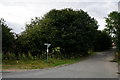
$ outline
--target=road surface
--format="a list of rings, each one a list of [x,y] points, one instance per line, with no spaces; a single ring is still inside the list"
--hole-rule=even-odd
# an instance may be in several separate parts
[[[113,59],[113,55],[114,51],[113,49],[108,51],[102,52],[100,52],[96,54],[91,56],[87,59],[84,60],[77,63],[66,66],[65,66],[54,68],[43,70],[34,70],[30,71],[16,72],[9,72],[3,73],[2,77],[5,78],[118,78],[118,74],[115,73],[118,71],[118,67],[117,63],[113,62],[110,62],[111,59]]]

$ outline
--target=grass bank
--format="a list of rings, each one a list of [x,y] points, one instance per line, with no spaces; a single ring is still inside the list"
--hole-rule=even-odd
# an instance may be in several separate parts
[[[90,55],[94,55],[95,53],[96,52],[92,53],[94,52],[90,53],[89,54],[89,55],[75,59],[62,59],[64,60],[58,59],[54,59],[52,58],[47,61],[45,60],[17,60],[19,61],[15,60],[3,60],[2,65],[2,69],[3,71],[8,70],[21,70],[26,69],[24,70],[35,69],[42,69],[49,68],[62,65],[68,64],[72,64],[80,61],[85,59]]]
[[[69,60],[69,59],[64,60],[56,59],[49,59],[48,63],[46,60],[29,60],[23,61],[25,60],[13,61],[6,61],[8,60],[3,61],[2,68],[4,70],[12,70],[27,69],[41,69],[53,67],[66,64],[72,64],[81,60],[82,59],[73,59]]]

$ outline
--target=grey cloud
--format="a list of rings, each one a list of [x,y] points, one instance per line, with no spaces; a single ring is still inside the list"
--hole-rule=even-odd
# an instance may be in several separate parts
[[[27,11],[26,13],[24,12],[22,13],[25,13],[25,14],[18,17],[14,16],[14,15],[18,15],[17,13],[13,15],[15,12],[11,12],[10,14],[7,14],[6,20],[7,22],[7,17],[12,17],[11,16],[14,18],[14,17],[18,19],[18,22],[20,21],[21,23],[16,23],[11,19],[9,18],[8,23],[11,27],[12,29],[13,27],[13,31],[17,32],[15,33],[19,33],[24,30],[21,29],[21,27],[24,27],[26,21],[27,23],[28,21],[26,20],[30,20],[30,18],[39,17],[43,16],[45,13],[52,9],[59,9],[68,8],[72,8],[77,10],[78,9],[82,9],[90,14],[90,16],[94,17],[99,21],[100,29],[103,29],[104,25],[105,25],[104,20],[103,18],[107,16],[108,13],[114,10],[117,10],[118,6],[117,8],[117,1],[119,0],[100,0],[102,2],[97,2],[98,0],[90,0],[88,3],[88,0],[83,1],[79,0],[63,0],[65,1],[61,0],[38,0],[40,1],[36,0],[37,1],[31,0],[30,1],[24,0],[25,1],[21,0],[18,3],[18,0],[1,0],[0,4],[4,5],[5,8],[7,5],[8,9],[10,5],[11,8],[11,6],[16,7],[24,7],[25,9],[24,11],[28,10]],[[24,20],[25,22],[21,22],[20,20]]]
[[[118,10],[120,13],[120,2],[119,0],[118,6]]]
[[[20,24],[16,23],[7,22],[7,24],[11,29],[12,27],[12,32],[14,32],[18,34],[19,34],[23,31],[25,30],[24,24]]]
[[[3,2],[118,2],[120,0],[108,0],[110,1],[106,0],[34,0],[36,1],[32,0],[0,0]]]

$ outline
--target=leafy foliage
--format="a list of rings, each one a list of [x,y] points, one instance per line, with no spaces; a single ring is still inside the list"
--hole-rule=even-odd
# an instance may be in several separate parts
[[[111,37],[108,35],[110,34],[108,34],[104,31],[98,31],[96,35],[96,38],[94,44],[94,50],[97,51],[102,51],[106,50],[110,48],[112,43]]]
[[[8,28],[6,24],[1,19],[1,24],[3,27],[3,40],[6,41],[2,43],[5,44],[3,50],[4,53],[10,53],[5,55],[4,54],[4,58],[8,60],[13,58],[14,57],[13,59],[26,60],[31,59],[29,60],[45,59],[46,57],[46,47],[44,44],[44,43],[48,43],[52,44],[50,48],[49,49],[49,56],[53,57],[54,58],[64,59],[68,58],[72,59],[73,58],[77,58],[81,56],[88,55],[89,55],[88,52],[92,49],[99,51],[109,49],[111,42],[110,38],[106,32],[100,31],[97,30],[98,27],[97,22],[94,18],[90,17],[88,13],[83,11],[84,10],[75,10],[68,8],[60,10],[58,10],[54,9],[45,14],[42,18],[38,17],[35,17],[35,19],[31,19],[31,22],[27,24],[26,23],[26,28],[24,32],[23,31],[20,35],[16,35],[17,38],[15,40],[13,33],[12,33],[10,28]],[[9,43],[9,44],[7,43],[8,41]],[[11,50],[15,49],[14,50],[14,51]],[[8,57],[12,56],[11,57],[11,58]],[[16,54],[11,54],[14,53]]]
[[[53,50],[57,47],[61,47],[60,48],[61,55],[67,58],[71,58],[72,56],[77,57],[81,55],[87,54],[87,52],[90,48],[92,45],[95,35],[94,33],[96,32],[98,27],[97,25],[97,21],[93,18],[90,17],[87,13],[82,10],[75,11],[71,9],[67,9],[57,10],[54,9],[52,10],[46,14],[45,14],[43,18],[38,18],[32,19],[30,24],[26,24],[26,30],[21,34],[23,35],[19,36],[18,40],[22,47],[22,52],[27,53],[31,53],[35,56],[39,54],[40,56],[44,55],[46,49],[44,45],[44,43],[48,43],[52,44],[51,48],[51,52],[54,54]]]
[[[12,29],[8,27],[4,20],[5,19],[0,19],[0,24],[2,28],[2,51],[3,53],[12,52],[14,50],[11,48],[15,47],[13,46],[14,42],[15,38],[14,40],[14,35],[11,31]]]
[[[114,34],[116,39],[115,40],[115,44],[116,42],[118,52],[120,53],[120,13],[116,11],[114,11],[110,13],[106,19],[106,24],[107,22],[106,26],[106,30],[110,35],[113,34]]]

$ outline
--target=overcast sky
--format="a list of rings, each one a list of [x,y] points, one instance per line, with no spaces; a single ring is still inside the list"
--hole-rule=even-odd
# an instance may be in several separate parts
[[[4,18],[9,27],[11,27],[15,33],[19,33],[23,31],[25,27],[25,24],[31,20],[31,18],[37,17],[41,17],[42,16],[46,13],[50,11],[52,9],[58,9],[71,8],[75,10],[81,9],[87,12],[88,12],[89,15],[93,17],[97,20],[99,25],[100,25],[99,28],[100,30],[104,29],[105,23],[104,17],[108,17],[106,16],[112,11],[117,11],[118,9],[118,1],[120,0],[0,0],[0,18]]]

